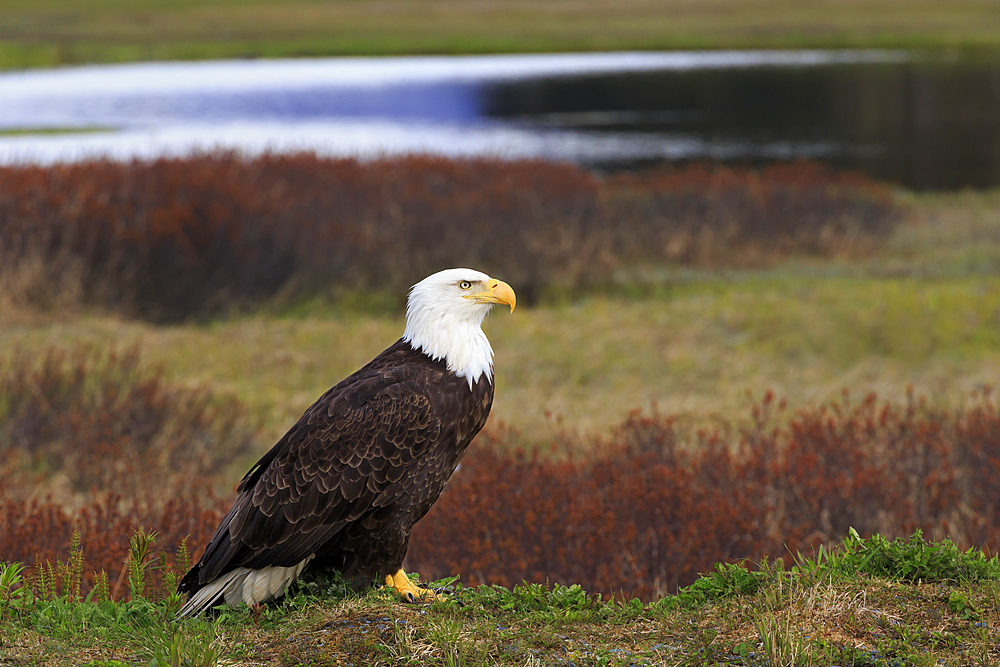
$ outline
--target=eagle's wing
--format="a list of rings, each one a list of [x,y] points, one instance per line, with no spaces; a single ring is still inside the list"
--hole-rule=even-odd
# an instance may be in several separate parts
[[[289,567],[298,564],[347,525],[382,507],[388,509],[418,483],[416,460],[441,432],[441,422],[433,413],[429,396],[423,384],[404,368],[357,373],[323,395],[273,448],[248,473],[239,486],[237,500],[217,530],[200,561],[197,576],[199,586],[238,566],[256,569],[271,566]]]

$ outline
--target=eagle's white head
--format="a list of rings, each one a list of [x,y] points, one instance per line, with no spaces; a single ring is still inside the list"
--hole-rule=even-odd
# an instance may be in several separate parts
[[[413,348],[420,350],[435,359],[444,359],[449,370],[467,379],[470,387],[485,374],[488,381],[493,381],[493,352],[489,342],[481,327],[482,321],[495,304],[507,304],[513,312],[516,300],[514,292],[507,284],[478,271],[462,268],[442,270],[426,278],[413,286],[409,294],[406,312],[406,325],[403,337]]]

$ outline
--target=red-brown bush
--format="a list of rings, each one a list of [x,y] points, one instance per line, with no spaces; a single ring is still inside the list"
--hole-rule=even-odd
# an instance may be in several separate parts
[[[86,595],[95,583],[95,575],[105,571],[113,593],[127,566],[129,540],[137,528],[154,529],[158,534],[156,546],[159,551],[174,553],[184,539],[199,552],[211,536],[226,510],[218,500],[176,499],[160,505],[151,505],[125,500],[113,493],[100,495],[78,510],[68,510],[60,504],[49,501],[0,499],[0,562],[21,562],[29,566],[29,577],[37,565],[66,561],[74,531],[79,531],[85,561],[81,586],[82,594]],[[115,599],[122,599],[125,589],[120,589]]]
[[[0,284],[7,299],[37,306],[85,304],[159,321],[215,315],[277,297],[292,298],[379,290],[402,297],[409,285],[441,268],[468,264],[502,276],[529,302],[550,290],[565,291],[609,284],[616,270],[643,263],[759,264],[791,251],[825,254],[871,245],[893,228],[899,213],[887,189],[859,176],[838,174],[808,163],[756,171],[700,168],[602,178],[574,167],[534,161],[451,160],[419,157],[370,162],[320,159],[310,154],[243,159],[231,154],[127,163],[99,162],[48,167],[0,167]]]
[[[113,587],[121,573],[130,537],[136,528],[149,527],[161,533],[157,545],[172,551],[187,534],[199,545],[208,539],[226,508],[211,494],[230,480],[225,479],[226,466],[250,450],[255,430],[247,425],[245,409],[234,399],[202,390],[176,386],[165,380],[161,369],[142,366],[138,347],[120,351],[81,347],[69,353],[52,347],[37,359],[17,349],[0,363],[0,561],[20,561],[30,565],[65,560],[74,529],[80,532],[86,565],[83,583],[84,594],[94,583],[94,571],[106,570]]]
[[[226,465],[250,451],[255,429],[248,427],[245,409],[232,397],[218,396],[206,390],[174,386],[163,378],[162,369],[142,367],[138,347],[120,351],[81,347],[70,353],[53,347],[37,359],[17,349],[0,363],[0,468],[0,497],[13,495],[11,478],[35,478],[48,484],[65,479],[62,491],[74,495],[111,491],[142,502],[215,490],[223,481]]]
[[[847,402],[800,411],[786,426],[775,426],[770,414],[779,408],[770,394],[754,408],[752,423],[733,437],[720,430],[698,433],[691,444],[681,450],[672,418],[632,416],[611,438],[585,459],[555,459],[515,452],[511,435],[480,437],[439,501],[415,528],[407,564],[432,578],[460,573],[467,583],[578,582],[589,590],[649,597],[688,583],[716,562],[741,558],[784,557],[842,538],[851,526],[864,535],[903,536],[919,529],[933,539],[950,538],[960,545],[998,548],[1000,533],[1000,406],[984,394],[967,410],[952,413],[915,401],[903,407],[880,404],[873,395],[856,405]]]
[[[477,440],[437,504],[414,529],[406,566],[434,578],[460,573],[466,583],[498,583],[509,586],[521,581],[582,583],[589,591],[650,597],[689,583],[715,562],[764,556],[784,558],[842,538],[851,526],[864,535],[904,536],[920,528],[930,539],[950,538],[961,546],[997,549],[1000,535],[1000,404],[986,392],[959,411],[942,410],[914,399],[902,406],[881,403],[873,397],[802,410],[788,419],[774,417],[782,409],[769,393],[755,407],[744,428],[705,430],[689,436],[678,432],[672,417],[632,415],[607,439],[582,448],[566,446],[557,457],[517,450],[517,433],[501,429],[489,430]],[[74,529],[82,531],[87,573],[106,569],[113,583],[121,570],[128,538],[139,525],[161,532],[158,547],[173,550],[186,534],[195,559],[232,500],[183,495],[163,505],[99,494],[81,509],[67,509],[55,503],[9,499],[0,502],[0,559],[31,563],[65,557]]]

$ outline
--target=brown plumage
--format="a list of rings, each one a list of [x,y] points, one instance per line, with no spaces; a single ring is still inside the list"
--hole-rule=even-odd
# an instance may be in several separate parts
[[[178,589],[190,596],[181,616],[194,616],[223,598],[232,605],[242,600],[252,605],[281,594],[307,563],[339,569],[346,579],[371,581],[397,572],[401,568],[413,524],[425,515],[445,487],[474,437],[485,424],[495,395],[491,373],[483,371],[472,381],[469,369],[451,370],[448,352],[434,359],[405,336],[320,397],[242,479],[233,506],[215,532],[198,563],[183,578]],[[505,293],[490,303],[513,303],[513,292],[504,284],[474,272]]]

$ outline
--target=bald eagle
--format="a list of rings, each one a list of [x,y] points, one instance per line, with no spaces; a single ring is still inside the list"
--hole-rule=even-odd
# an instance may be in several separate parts
[[[309,563],[340,570],[347,581],[382,578],[408,602],[434,595],[412,584],[402,568],[412,527],[425,514],[440,495],[474,437],[485,424],[493,401],[493,351],[480,323],[495,304],[515,306],[515,294],[508,284],[471,269],[449,269],[434,274],[414,285],[408,296],[404,336],[320,397],[240,481],[235,502],[215,532],[198,563],[184,576],[177,589],[189,597],[178,616],[191,617],[218,603],[256,605],[281,595]]]

